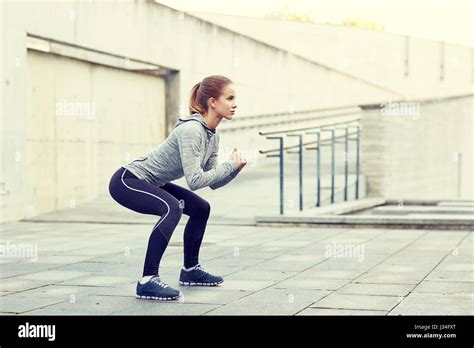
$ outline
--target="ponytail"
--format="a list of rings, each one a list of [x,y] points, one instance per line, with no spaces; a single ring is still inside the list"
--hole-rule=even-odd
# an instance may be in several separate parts
[[[191,91],[191,95],[189,103],[189,111],[190,115],[197,113],[203,114],[205,112],[200,105],[198,101],[198,95],[199,87],[201,86],[201,82],[198,82],[198,83],[194,85]]]

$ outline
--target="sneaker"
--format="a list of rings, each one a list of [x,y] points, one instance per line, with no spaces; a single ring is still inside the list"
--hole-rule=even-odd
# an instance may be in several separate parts
[[[216,286],[224,281],[222,277],[213,275],[209,273],[204,271],[202,267],[198,264],[191,270],[187,271],[183,269],[181,270],[179,282],[180,285],[189,286]]]
[[[151,279],[142,285],[139,281],[137,284],[136,293],[136,298],[143,299],[159,300],[163,301],[172,300],[178,299],[182,294],[181,292],[172,288],[168,285],[161,281],[158,275],[151,277]]]

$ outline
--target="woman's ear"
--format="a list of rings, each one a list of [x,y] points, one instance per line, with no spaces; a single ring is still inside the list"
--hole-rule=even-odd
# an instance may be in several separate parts
[[[216,101],[214,97],[212,97],[208,99],[208,107],[212,107],[215,108],[216,106]]]

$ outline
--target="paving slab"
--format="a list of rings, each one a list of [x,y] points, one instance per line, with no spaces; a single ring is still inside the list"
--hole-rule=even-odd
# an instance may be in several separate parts
[[[397,305],[388,315],[474,315],[474,294],[456,294],[452,295],[420,293],[412,293]]]
[[[414,285],[396,284],[388,284],[366,283],[348,283],[343,287],[336,291],[340,294],[365,295],[370,295],[393,296],[406,296],[413,289]]]
[[[334,293],[317,302],[310,307],[315,308],[323,308],[344,309],[367,310],[387,311],[394,307],[399,302],[400,298],[397,296],[366,295],[360,295],[342,294]]]
[[[157,301],[141,300],[130,307],[110,313],[116,315],[167,315],[202,315],[220,306],[221,305],[209,304],[184,303],[176,302],[171,303],[165,302],[161,302],[157,303]]]
[[[67,300],[63,299],[45,298],[38,298],[34,297],[28,298],[13,296],[2,296],[0,299],[0,311],[10,313],[19,314],[31,311],[52,305],[62,303]]]
[[[135,305],[137,301],[137,299],[133,297],[126,298],[122,297],[100,296],[94,295],[89,295],[85,296],[78,296],[73,299],[75,300],[70,300],[50,305],[23,313],[26,315],[66,315],[64,314],[73,315],[107,315],[125,308],[129,308]]]
[[[332,279],[328,278],[324,279],[316,278],[305,278],[301,276],[296,276],[292,278],[278,283],[274,287],[286,289],[291,288],[307,289],[318,290],[336,290],[348,283],[351,280],[347,279]]]
[[[457,282],[449,281],[451,282],[441,281],[435,281],[425,280],[417,286],[411,291],[414,293],[427,293],[447,295],[452,294],[474,294],[474,282]]]
[[[387,311],[360,310],[339,309],[327,308],[317,308],[309,307],[298,313],[296,315],[315,316],[338,316],[336,315],[345,316],[349,316],[353,315],[362,316],[383,316],[387,315]]]
[[[294,315],[316,301],[330,293],[327,291],[321,291],[294,289],[284,289],[272,288],[257,292],[227,304],[209,312],[208,315]]]

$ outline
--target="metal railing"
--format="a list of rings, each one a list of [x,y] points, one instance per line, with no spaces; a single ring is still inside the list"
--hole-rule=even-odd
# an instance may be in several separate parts
[[[336,151],[336,144],[340,143],[344,144],[344,201],[348,201],[349,149],[349,142],[353,140],[356,144],[355,150],[356,154],[356,163],[355,199],[359,198],[360,156],[360,127],[357,123],[358,119],[350,121],[336,122],[317,127],[310,127],[295,129],[291,129],[268,132],[258,132],[262,136],[266,136],[266,139],[279,141],[279,147],[268,150],[260,150],[259,152],[267,157],[272,157],[279,158],[280,215],[284,215],[284,173],[285,151],[289,154],[298,154],[299,204],[299,210],[303,211],[303,150],[316,150],[316,179],[316,207],[321,207],[321,147],[326,146],[330,147],[331,155],[331,203],[335,203]],[[284,145],[285,137],[298,137],[298,144],[285,147]],[[316,135],[315,141],[304,141],[305,135]],[[330,133],[329,139],[322,139],[321,135],[326,132]],[[343,135],[338,135],[335,134],[337,130],[343,130]],[[356,131],[349,131],[354,128]]]

